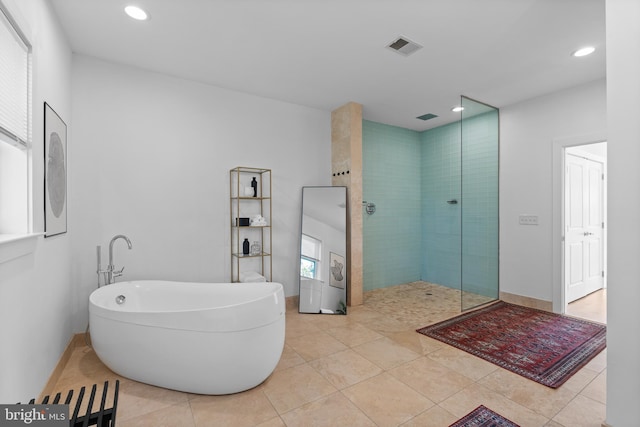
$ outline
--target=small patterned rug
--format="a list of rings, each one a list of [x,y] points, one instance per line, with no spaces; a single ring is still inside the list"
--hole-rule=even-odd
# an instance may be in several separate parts
[[[505,418],[482,405],[477,408],[459,420],[449,426],[450,427],[519,427],[519,425]]]
[[[556,388],[561,385],[606,347],[606,326],[596,323],[511,304],[500,301],[487,307],[471,312],[462,314],[451,319],[419,329],[417,332],[446,343],[548,387]]]

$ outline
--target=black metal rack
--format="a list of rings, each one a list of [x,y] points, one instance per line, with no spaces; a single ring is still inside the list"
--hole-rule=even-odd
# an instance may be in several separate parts
[[[100,400],[100,406],[98,410],[92,413],[95,399],[96,401],[97,384],[92,386],[87,405],[86,412],[80,416],[80,411],[85,393],[85,386],[81,387],[74,408],[73,412],[69,420],[70,427],[85,427],[97,425],[99,427],[115,427],[116,412],[118,400],[119,380],[116,380],[113,392],[113,406],[110,408],[106,408],[108,392],[108,381],[105,381],[102,390],[102,396]],[[71,405],[73,398],[74,390],[69,390],[63,403],[61,400],[61,393],[57,393],[50,403],[50,396],[45,396],[40,404],[62,404]],[[31,399],[30,404],[35,404],[35,399]]]

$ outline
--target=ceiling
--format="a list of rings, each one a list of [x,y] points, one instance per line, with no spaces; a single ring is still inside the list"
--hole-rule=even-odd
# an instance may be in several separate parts
[[[346,232],[346,220],[347,216],[346,209],[346,187],[308,187],[303,187],[303,215],[311,217],[319,222],[327,225],[338,231]],[[302,231],[308,233],[312,230]],[[303,221],[303,228],[305,228]]]
[[[51,0],[74,52],[225,88],[329,111],[351,101],[362,103],[365,119],[417,130],[423,130],[457,120],[460,115],[450,111],[464,95],[500,108],[520,101],[605,77],[605,0],[179,0]],[[403,56],[385,47],[401,35],[425,46],[410,56]],[[134,21],[123,13],[124,6],[130,3],[142,6],[152,18],[143,22]],[[575,59],[570,53],[586,45],[596,46],[595,54]],[[415,118],[428,112],[440,117],[426,121]]]

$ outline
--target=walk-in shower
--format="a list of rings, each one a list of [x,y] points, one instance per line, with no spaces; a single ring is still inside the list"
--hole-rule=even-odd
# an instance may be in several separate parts
[[[376,205],[376,214],[363,217],[364,291],[421,280],[460,290],[462,311],[499,298],[498,275],[498,184],[499,160],[499,114],[498,109],[462,96],[461,104],[464,108],[455,122],[421,132],[368,121],[363,121],[363,198]]]

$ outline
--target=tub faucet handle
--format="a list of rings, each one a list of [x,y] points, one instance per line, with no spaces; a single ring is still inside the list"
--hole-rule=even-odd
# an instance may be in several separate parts
[[[119,277],[123,275],[123,271],[125,267],[121,267],[123,268],[117,271],[113,271],[112,273],[112,277],[114,278]]]

